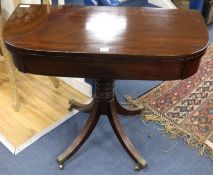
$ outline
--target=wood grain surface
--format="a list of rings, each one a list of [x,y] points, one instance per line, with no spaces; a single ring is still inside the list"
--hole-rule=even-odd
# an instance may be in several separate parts
[[[57,123],[65,117],[69,113],[68,109],[69,105],[69,99],[74,99],[79,102],[83,103],[87,103],[90,99],[75,89],[66,84],[62,82],[60,87],[58,88],[53,87],[48,77],[42,76],[37,76],[28,74],[24,75],[21,73],[17,73],[17,83],[18,87],[17,91],[20,102],[19,112],[15,112],[12,107],[11,104],[10,86],[7,75],[7,71],[4,65],[0,64],[0,118],[0,133],[15,149],[21,146],[30,140],[38,135],[42,135],[43,132],[52,125]]]
[[[160,79],[164,80],[173,79],[182,79],[194,74],[197,70],[201,56],[205,53],[208,41],[208,33],[207,28],[199,12],[190,10],[164,9],[126,8],[72,6],[72,5],[57,6],[41,5],[30,5],[27,7],[18,7],[7,22],[3,32],[4,41],[8,49],[13,53],[15,64],[21,71],[47,75],[68,76],[119,79]]]

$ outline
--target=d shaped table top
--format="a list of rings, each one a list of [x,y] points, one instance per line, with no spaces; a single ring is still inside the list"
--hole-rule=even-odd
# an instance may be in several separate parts
[[[16,66],[20,71],[37,74],[48,75],[83,77],[118,79],[133,79],[164,80],[183,79],[188,77],[195,73],[199,66],[200,59],[206,50],[208,41],[208,33],[207,28],[201,15],[198,11],[187,10],[167,9],[129,8],[121,7],[117,8],[111,7],[91,7],[66,5],[62,6],[36,5],[19,5],[15,10],[5,25],[3,32],[3,37],[7,48],[12,52],[14,61]]]

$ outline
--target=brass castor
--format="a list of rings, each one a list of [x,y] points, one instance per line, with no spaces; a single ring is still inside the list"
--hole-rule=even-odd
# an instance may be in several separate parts
[[[74,107],[70,105],[68,108],[68,111],[72,111],[73,108]]]
[[[59,169],[62,170],[64,169],[64,164],[59,164]]]
[[[137,164],[135,167],[135,171],[139,171],[144,168],[143,167],[141,164]]]
[[[139,161],[138,161],[135,167],[135,171],[139,171],[147,166],[147,161],[143,159]]]
[[[72,102],[72,99],[71,101],[70,99],[69,104],[68,110],[71,111],[73,111],[71,110],[75,107],[74,106]]]

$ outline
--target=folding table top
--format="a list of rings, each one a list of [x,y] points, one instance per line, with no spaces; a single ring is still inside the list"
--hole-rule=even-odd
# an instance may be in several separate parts
[[[115,77],[121,79],[175,79],[184,78],[191,75],[196,72],[201,57],[205,52],[208,42],[208,31],[200,12],[189,10],[164,9],[118,7],[90,7],[65,5],[61,6],[39,5],[20,5],[16,9],[7,22],[4,28],[3,35],[6,46],[13,54],[16,63],[22,59],[22,69],[19,63],[15,65],[22,71],[40,74],[47,74],[65,76],[73,76],[100,77],[99,73],[109,75],[104,78],[110,78]],[[78,73],[75,71],[72,72],[67,70],[57,72],[34,69],[30,67],[26,68],[32,60],[35,65],[35,58],[30,58],[25,55],[34,55],[47,56],[51,60],[54,56],[55,63],[61,63],[72,61],[73,65],[76,62],[90,62],[89,72]],[[122,67],[132,73],[125,75],[125,73],[110,75],[109,72],[115,72],[114,67],[116,63],[121,72]],[[172,69],[164,72],[161,70],[169,67]],[[152,72],[157,72],[148,75],[145,71]],[[137,73],[133,69],[142,69]],[[127,63],[135,68],[133,68],[128,68]],[[20,58],[15,58],[18,53]],[[55,59],[62,57],[67,59]],[[162,76],[156,76],[161,72]],[[43,60],[41,64],[46,65]],[[138,63],[143,67],[139,68]],[[28,65],[23,65],[26,61]],[[194,69],[190,68],[193,64]],[[99,67],[96,63],[99,62]],[[136,75],[140,72],[141,75]],[[142,74],[147,74],[143,77]],[[54,67],[53,63],[50,64]]]

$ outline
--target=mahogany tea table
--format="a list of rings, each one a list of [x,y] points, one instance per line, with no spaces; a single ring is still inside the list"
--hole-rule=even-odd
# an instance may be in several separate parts
[[[114,131],[120,142],[126,151],[136,163],[136,171],[147,166],[147,162],[133,146],[124,131],[119,119],[119,115],[133,115],[140,114],[140,110],[135,111],[126,109],[121,106],[116,99],[114,91],[114,80],[119,79],[164,80],[169,80],[184,79],[194,74],[198,69],[200,61],[206,50],[208,42],[208,33],[207,28],[199,11],[170,9],[158,9],[114,7],[92,7],[65,5],[63,6],[53,5],[29,5],[25,4],[17,7],[6,23],[3,32],[4,41],[6,46],[12,54],[15,65],[22,72],[35,74],[52,76],[81,77],[96,78],[96,94],[92,102],[86,106],[70,100],[71,108],[90,113],[89,117],[84,127],[79,135],[63,154],[57,156],[57,160],[62,170],[65,161],[69,159],[85,142],[95,127],[101,115],[107,116]]]

